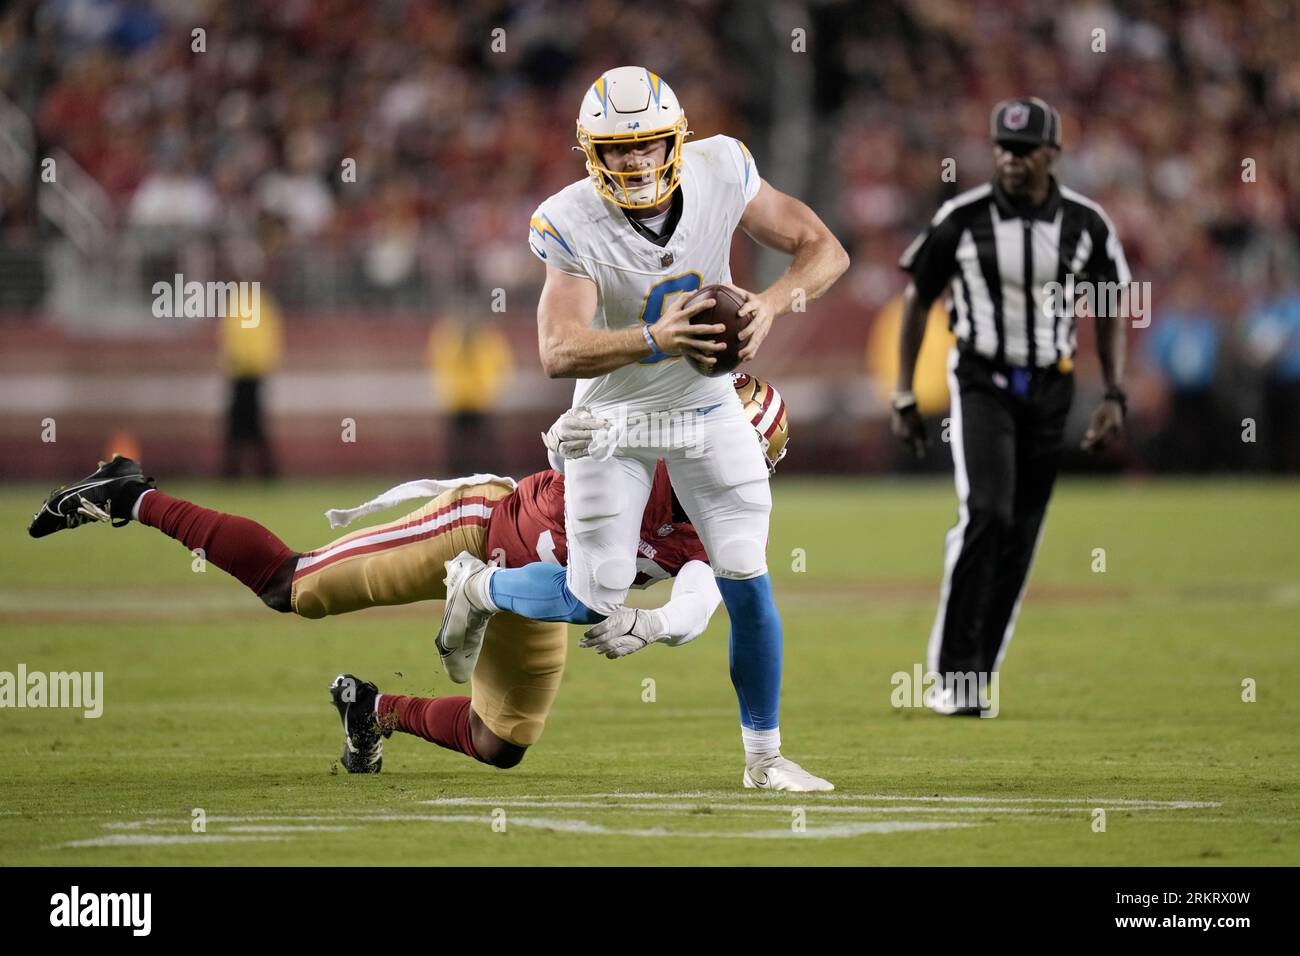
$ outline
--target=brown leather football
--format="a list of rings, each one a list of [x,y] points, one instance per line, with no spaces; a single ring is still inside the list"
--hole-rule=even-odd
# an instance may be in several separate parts
[[[711,366],[700,365],[687,355],[687,359],[700,374],[710,377],[728,374],[737,368],[740,363],[740,352],[743,343],[739,339],[739,332],[749,324],[750,316],[740,317],[738,313],[744,302],[741,296],[725,286],[716,284],[703,287],[692,296],[692,300],[699,297],[710,297],[716,300],[715,306],[691,317],[691,325],[706,325],[721,324],[727,327],[723,333],[701,336],[725,344],[725,350],[713,353],[717,362]]]

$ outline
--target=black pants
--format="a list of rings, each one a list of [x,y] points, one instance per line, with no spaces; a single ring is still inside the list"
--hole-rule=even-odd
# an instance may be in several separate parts
[[[1215,438],[1218,413],[1213,390],[1208,386],[1204,388],[1172,390],[1169,418],[1156,440],[1156,466],[1159,471],[1204,473],[1225,463],[1215,446]]]
[[[272,449],[265,430],[260,388],[262,379],[258,377],[238,377],[231,380],[230,402],[228,407],[226,436],[224,452],[223,473],[224,477],[238,477],[242,471],[241,464],[245,448],[253,453],[256,473],[264,478],[273,478],[277,471]]]
[[[456,475],[470,475],[485,471],[493,472],[490,462],[497,459],[491,419],[485,412],[474,410],[460,410],[451,415],[447,434],[446,453],[448,473]]]
[[[1010,636],[1058,469],[1065,425],[1073,395],[1073,376],[1053,368],[1033,371],[1004,367],[969,352],[961,352],[948,380],[952,394],[951,440],[960,519],[946,537],[944,575],[940,603],[931,636],[928,666],[939,674],[995,671]]]
[[[1269,429],[1261,438],[1268,448],[1269,464],[1274,471],[1295,473],[1300,471],[1300,380],[1284,381],[1273,380],[1266,384],[1264,392],[1265,409]]]

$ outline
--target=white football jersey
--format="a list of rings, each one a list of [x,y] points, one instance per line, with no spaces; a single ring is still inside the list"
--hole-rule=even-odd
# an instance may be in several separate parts
[[[711,284],[730,282],[729,253],[732,236],[749,201],[757,194],[761,181],[751,154],[740,141],[724,135],[684,145],[681,179],[682,211],[674,232],[662,247],[651,241],[630,224],[622,209],[598,196],[589,179],[577,181],[544,201],[530,219],[529,246],[542,261],[567,273],[593,279],[599,296],[592,329],[637,328],[657,321],[675,297]],[[593,379],[578,380],[573,403],[600,411],[622,406],[630,413],[691,409],[737,400],[729,376],[711,378],[698,374],[682,356],[651,356]]]

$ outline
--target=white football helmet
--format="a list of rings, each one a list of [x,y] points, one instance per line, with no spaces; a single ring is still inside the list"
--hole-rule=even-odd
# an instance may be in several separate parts
[[[680,182],[683,140],[689,133],[685,115],[672,89],[656,74],[643,67],[625,66],[606,71],[594,82],[584,97],[577,122],[577,140],[586,158],[587,170],[598,193],[604,198],[623,208],[640,209],[653,207],[672,194]],[[605,167],[598,148],[606,144],[645,141],[670,137],[664,163],[652,169],[617,172]]]

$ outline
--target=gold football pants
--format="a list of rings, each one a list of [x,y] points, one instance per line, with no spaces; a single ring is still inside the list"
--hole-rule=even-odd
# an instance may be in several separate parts
[[[481,484],[454,489],[435,498],[421,508],[395,521],[349,533],[321,548],[301,554],[294,574],[291,597],[294,612],[315,619],[372,607],[445,599],[444,564],[464,550],[486,561],[487,525],[495,504],[511,492],[501,484]],[[492,617],[471,682],[472,708],[494,735],[518,746],[531,746],[539,739],[560,683],[566,654],[567,627],[564,623],[536,622],[503,611]]]

